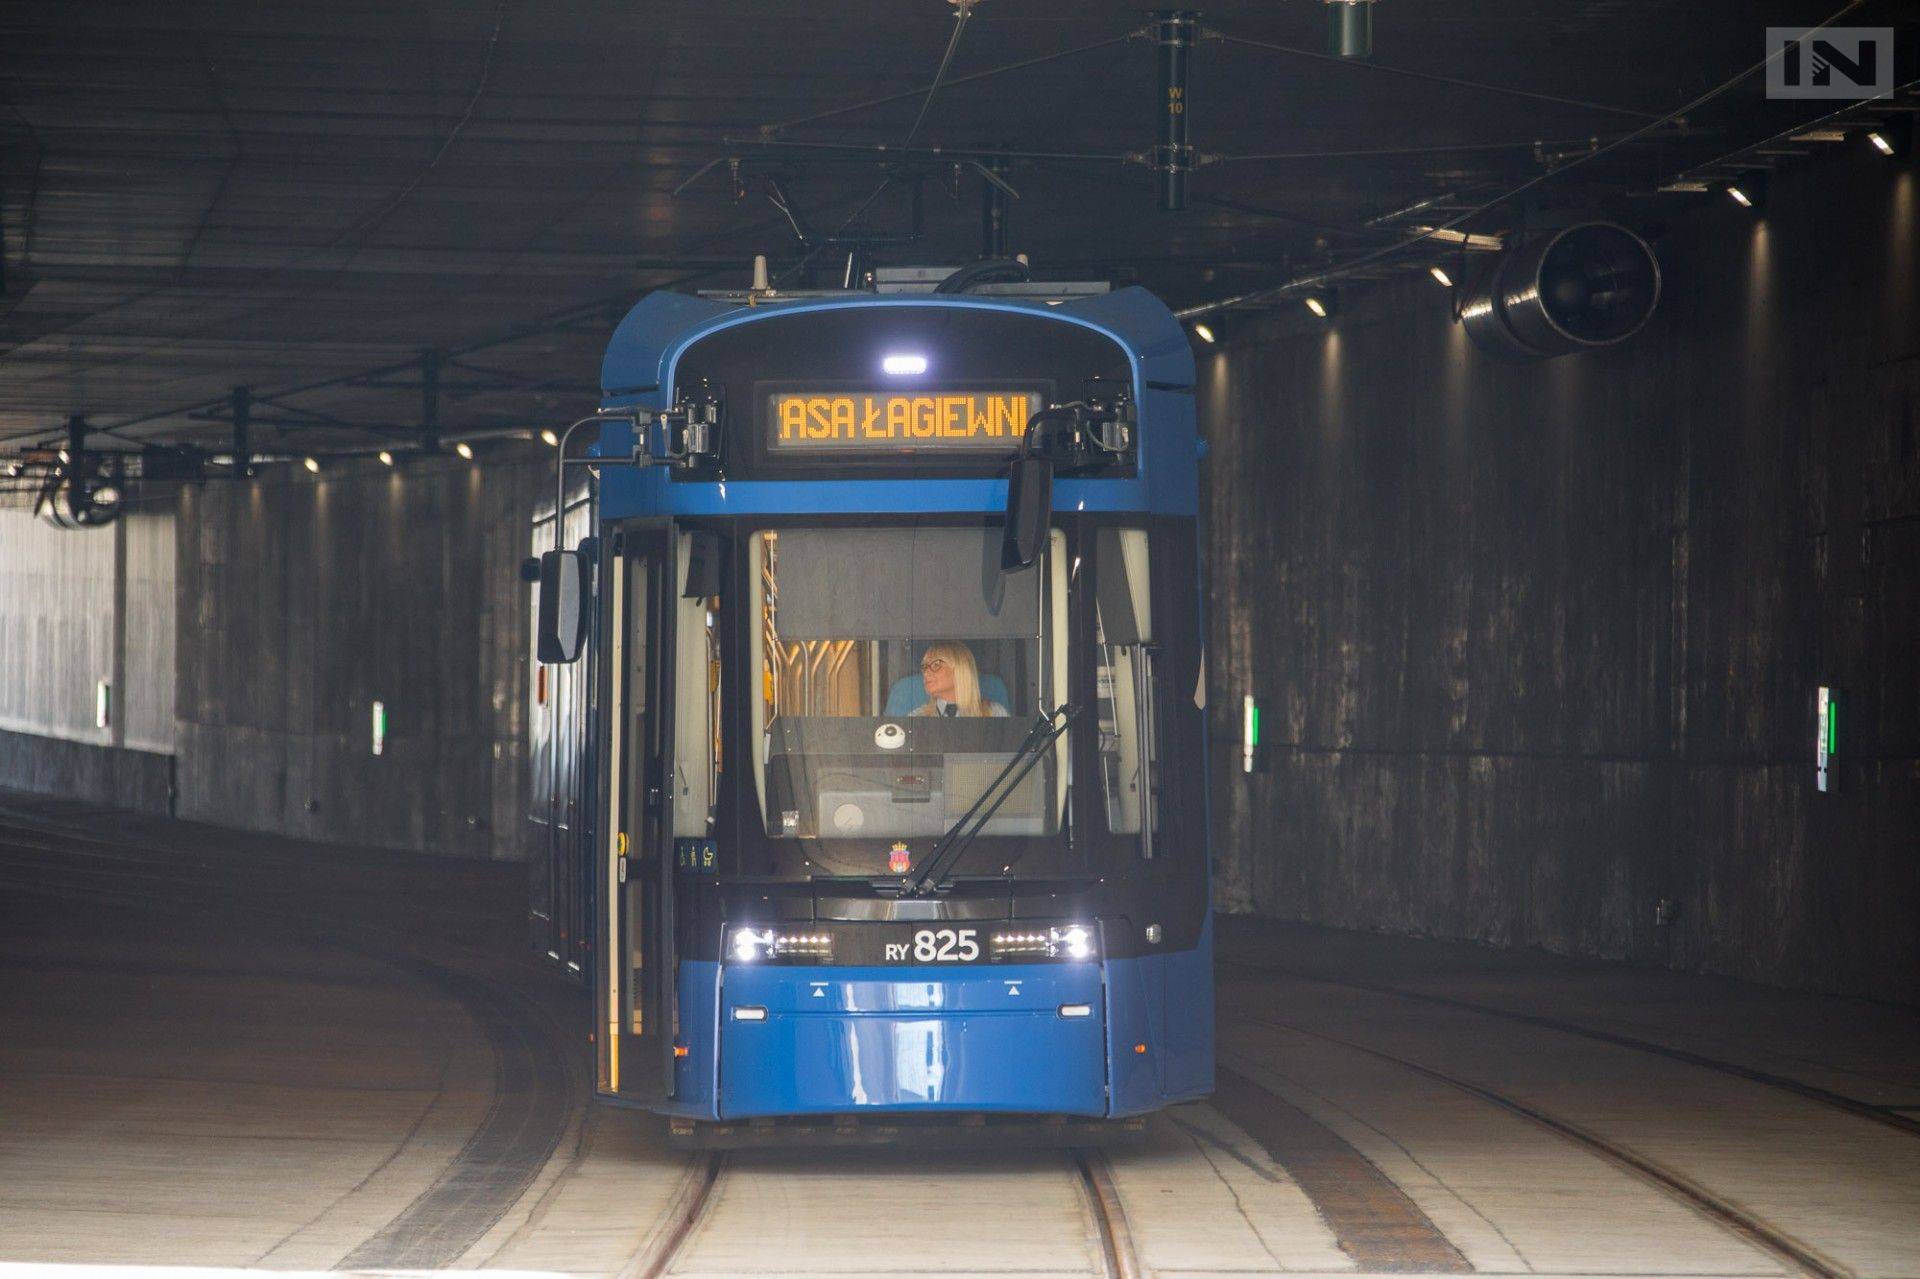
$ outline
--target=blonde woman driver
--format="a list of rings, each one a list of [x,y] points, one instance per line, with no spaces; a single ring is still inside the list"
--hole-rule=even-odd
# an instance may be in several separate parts
[[[1010,713],[1000,703],[983,698],[977,665],[973,652],[965,643],[943,642],[931,645],[924,653],[921,662],[921,671],[929,700],[910,713],[914,716],[984,717],[1006,717]]]

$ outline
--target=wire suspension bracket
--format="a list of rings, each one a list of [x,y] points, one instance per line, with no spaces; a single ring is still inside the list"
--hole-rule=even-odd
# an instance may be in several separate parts
[[[1150,35],[1158,49],[1159,125],[1158,140],[1149,157],[1150,167],[1157,176],[1161,209],[1179,212],[1187,207],[1188,178],[1196,160],[1192,146],[1188,143],[1191,55],[1198,33],[1198,12],[1189,10],[1168,10],[1155,12]]]

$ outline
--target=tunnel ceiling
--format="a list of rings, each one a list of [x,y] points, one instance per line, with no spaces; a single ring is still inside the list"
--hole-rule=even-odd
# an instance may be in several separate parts
[[[911,188],[924,193],[918,241],[873,248],[878,263],[959,263],[979,253],[982,177],[954,159],[1007,151],[1012,249],[1030,254],[1041,277],[1134,280],[1183,305],[1390,251],[1418,226],[1465,211],[1651,123],[1759,60],[1764,25],[1811,26],[1832,6],[1740,0],[1380,0],[1370,63],[1327,58],[1324,7],[1313,0],[1214,0],[1192,60],[1191,141],[1203,156],[1185,212],[1161,212],[1144,156],[1155,140],[1156,56],[1142,9],[1080,1],[980,0],[954,45],[943,88],[925,98],[956,24],[946,0],[677,4],[227,2],[189,5],[13,0],[0,16],[0,215],[6,275],[0,301],[0,453],[57,439],[69,414],[85,414],[101,445],[222,438],[229,387],[251,386],[258,447],[341,448],[419,433],[422,350],[442,351],[440,418],[446,433],[559,422],[593,406],[599,353],[617,315],[648,288],[742,287],[756,252],[786,281],[838,282],[844,252],[800,249],[776,191],[812,230],[897,238],[911,230]],[[1676,197],[1651,194],[1672,177],[1822,115],[1833,103],[1768,103],[1753,76],[1709,105],[1536,187],[1533,197],[1650,221],[1670,214]],[[1378,269],[1408,269],[1452,250],[1429,242],[1379,260]],[[1891,21],[1882,0],[1849,14],[1850,23]],[[1494,232],[1515,216],[1509,205],[1467,225]]]

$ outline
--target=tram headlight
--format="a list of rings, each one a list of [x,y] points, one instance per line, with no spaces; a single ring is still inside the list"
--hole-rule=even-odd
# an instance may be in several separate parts
[[[1093,953],[1092,935],[1087,927],[1078,924],[1049,930],[1050,939],[1068,959],[1083,960],[1090,958]]]
[[[773,931],[743,927],[735,931],[732,938],[732,951],[734,959],[741,963],[754,963],[762,957],[763,952],[772,950]]]
[[[1083,961],[1095,957],[1094,930],[1082,924],[1067,924],[1026,931],[997,932],[992,939],[992,950],[995,958],[1004,962],[1026,959],[1060,959]]]
[[[740,963],[786,960],[797,962],[812,960],[824,962],[832,959],[832,933],[785,933],[748,926],[735,929],[731,936],[730,947],[734,961]]]

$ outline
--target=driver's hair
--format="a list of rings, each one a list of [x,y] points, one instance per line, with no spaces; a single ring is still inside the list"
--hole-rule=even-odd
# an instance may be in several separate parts
[[[940,642],[927,647],[921,658],[922,665],[936,658],[945,660],[954,672],[953,701],[962,717],[984,717],[992,714],[982,697],[976,659],[970,647],[960,642]],[[938,714],[937,704],[930,693],[927,702],[916,713],[926,715]]]

